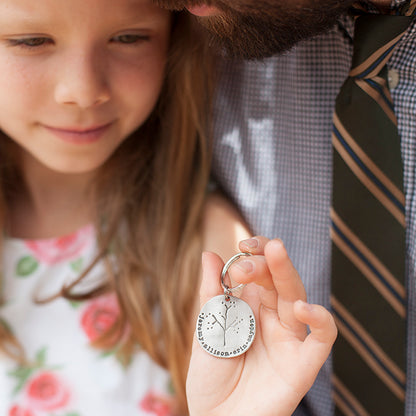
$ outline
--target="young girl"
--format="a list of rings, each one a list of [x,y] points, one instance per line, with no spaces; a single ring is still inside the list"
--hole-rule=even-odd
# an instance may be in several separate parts
[[[207,194],[209,143],[206,136],[211,90],[211,60],[203,38],[188,15],[160,10],[149,0],[37,0],[1,0],[0,11],[0,226],[4,231],[1,243],[0,414],[11,416],[50,416],[177,415],[186,413],[185,384],[199,298],[201,250],[214,250],[225,259],[235,252],[237,240],[250,236],[236,213],[221,197]],[[257,336],[249,352],[229,360],[212,357],[194,343],[188,378],[188,402],[191,415],[290,414],[312,383],[333,342],[335,330],[329,314],[322,307],[306,305],[303,287],[281,243],[258,237],[241,244],[240,248],[256,255],[232,268],[232,277],[238,282],[249,283],[242,295],[253,306],[258,322]],[[202,303],[221,292],[220,275],[223,260],[213,254],[205,254],[201,292]],[[313,330],[306,338],[306,324]]]

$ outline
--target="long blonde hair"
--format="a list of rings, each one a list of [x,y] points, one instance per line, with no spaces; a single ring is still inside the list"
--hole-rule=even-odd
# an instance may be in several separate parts
[[[209,125],[212,90],[212,57],[204,39],[192,17],[184,12],[175,12],[173,16],[172,35],[163,89],[156,107],[147,121],[118,148],[102,169],[95,186],[96,198],[96,225],[100,252],[95,260],[73,285],[63,288],[59,295],[72,299],[87,299],[109,291],[115,291],[121,308],[121,317],[112,330],[95,343],[99,347],[109,344],[105,342],[125,327],[129,327],[127,340],[123,337],[122,354],[128,358],[139,345],[158,363],[169,370],[181,408],[185,410],[185,381],[192,330],[190,326],[197,296],[202,234],[201,219],[209,173],[210,161]],[[108,268],[109,279],[101,286],[86,294],[74,295],[73,287],[85,277],[98,261],[104,260]],[[10,179],[16,173],[14,168],[0,166],[0,226],[4,226],[7,216],[7,199]],[[4,326],[0,327],[0,348],[14,355],[22,353],[17,342]],[[7,159],[8,138],[2,137],[0,141],[0,165]],[[117,259],[115,268],[108,260],[109,247]]]

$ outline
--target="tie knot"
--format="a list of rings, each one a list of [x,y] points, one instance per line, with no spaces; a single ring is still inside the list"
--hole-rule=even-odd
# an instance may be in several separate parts
[[[370,78],[377,76],[393,53],[394,49],[406,31],[414,17],[412,16],[368,14],[358,16],[355,21],[354,44],[354,48],[352,62],[352,68],[349,75],[356,78]]]

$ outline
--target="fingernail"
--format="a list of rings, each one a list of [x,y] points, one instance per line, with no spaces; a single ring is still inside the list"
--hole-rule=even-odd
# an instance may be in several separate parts
[[[250,248],[257,248],[259,246],[259,242],[258,240],[254,238],[249,238],[251,239],[248,239],[241,241],[241,244],[245,245]]]
[[[310,312],[313,310],[313,305],[310,304],[299,299],[295,302],[301,305],[301,307]]]
[[[244,272],[247,273],[251,273],[254,269],[254,265],[252,261],[248,260],[241,260],[234,264]]]

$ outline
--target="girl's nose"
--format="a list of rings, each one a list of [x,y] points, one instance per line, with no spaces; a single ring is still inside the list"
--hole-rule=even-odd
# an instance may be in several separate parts
[[[56,75],[55,93],[54,93],[56,102],[60,104],[75,105],[81,108],[88,108],[100,105],[110,100],[110,92],[108,84],[107,67],[98,56],[91,53],[84,53],[78,52],[67,57]]]

